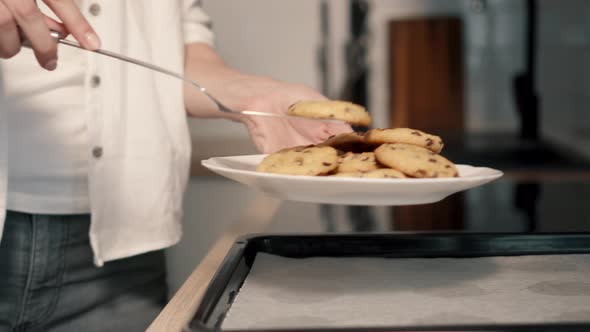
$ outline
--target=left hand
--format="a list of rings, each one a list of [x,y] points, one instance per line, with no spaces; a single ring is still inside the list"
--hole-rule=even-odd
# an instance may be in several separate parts
[[[316,144],[325,140],[330,136],[353,131],[348,124],[335,124],[303,119],[297,119],[289,120],[276,118],[251,116],[243,116],[239,120],[247,126],[252,141],[261,153],[271,153],[284,148],[302,145]],[[246,84],[249,91],[240,102],[238,106],[240,110],[249,110],[273,113],[286,113],[290,105],[301,100],[322,100],[327,98],[305,85],[286,83],[258,77],[251,77],[237,84]]]
[[[326,98],[314,90],[303,85],[286,83],[263,77],[244,74],[226,65],[216,52],[208,45],[201,43],[194,43],[186,46],[185,75],[189,77],[197,77],[199,82],[205,86],[210,93],[229,107],[236,110],[248,110],[273,113],[286,113],[290,105],[301,100],[321,100]],[[261,153],[271,153],[284,148],[302,145],[316,144],[323,141],[332,135],[353,131],[348,124],[328,124],[324,122],[304,119],[296,119],[290,120],[268,117],[239,115],[221,112],[205,97],[193,87],[185,84],[184,96],[186,110],[190,116],[206,118],[223,118],[241,122],[245,124],[253,142]]]

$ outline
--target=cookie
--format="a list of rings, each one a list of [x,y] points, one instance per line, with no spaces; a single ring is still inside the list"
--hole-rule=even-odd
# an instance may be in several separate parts
[[[335,101],[327,100],[325,101],[300,101],[290,106],[288,110],[288,114],[310,118],[329,119],[336,119],[344,121],[352,125],[355,125],[367,127],[371,124],[372,120],[368,112],[361,106],[350,102],[342,101]]]
[[[375,170],[364,173],[363,177],[366,178],[407,178],[407,176],[401,172],[397,170],[389,168],[383,168]]]
[[[345,152],[352,152],[356,153],[369,152],[373,152],[377,145],[367,144],[364,138],[364,133],[356,132],[352,132],[350,133],[345,133],[329,137],[327,140],[317,145],[318,146],[330,146],[340,151]]]
[[[365,136],[365,141],[370,144],[401,143],[416,145],[426,148],[436,153],[440,153],[442,150],[444,145],[442,139],[438,136],[432,135],[418,130],[407,128],[393,128],[389,129],[372,129],[367,132]]]
[[[331,147],[301,146],[282,150],[266,156],[258,166],[256,171],[270,173],[294,175],[303,175],[314,176],[327,174],[335,170],[338,166],[338,154],[337,150]]]
[[[458,177],[458,172],[454,164],[450,161],[442,156],[422,147],[414,145],[402,143],[388,143],[382,145],[375,150],[376,159],[381,163],[387,166],[398,170],[409,176],[419,178],[454,177]]]
[[[407,178],[403,173],[394,169],[388,168],[383,168],[365,172],[351,172],[337,173],[331,176],[340,177],[346,177],[369,178]]]
[[[363,173],[361,172],[344,172],[340,173],[336,173],[329,176],[336,177],[352,177],[361,178],[363,177]]]
[[[337,173],[364,172],[378,169],[379,167],[373,152],[356,153],[348,152],[339,157],[339,164],[337,169]]]

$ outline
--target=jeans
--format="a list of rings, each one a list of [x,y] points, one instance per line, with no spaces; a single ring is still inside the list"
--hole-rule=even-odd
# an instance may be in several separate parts
[[[82,331],[144,331],[162,309],[167,299],[165,260],[163,250],[105,263],[101,268],[94,266],[88,235],[90,222],[90,215],[33,215],[9,211],[0,248],[0,332],[15,331],[53,331],[57,332]]]

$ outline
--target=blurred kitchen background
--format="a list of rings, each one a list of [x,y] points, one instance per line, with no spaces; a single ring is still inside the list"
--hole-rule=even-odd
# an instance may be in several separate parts
[[[443,155],[456,162],[498,168],[507,173],[501,181],[452,196],[439,203],[412,207],[348,207],[284,202],[273,217],[269,232],[364,232],[411,231],[415,230],[524,231],[581,230],[590,228],[590,41],[590,0],[293,0],[204,0],[202,4],[214,21],[218,50],[228,63],[246,72],[309,85],[332,97],[355,101],[368,107],[374,119],[374,127],[409,126],[438,134],[446,140]],[[198,163],[207,157],[256,153],[242,125],[216,120],[190,120],[194,145],[193,174],[185,200],[185,233],[181,243],[168,251],[171,291],[177,289],[227,227],[238,220],[259,195],[254,190],[206,172]]]

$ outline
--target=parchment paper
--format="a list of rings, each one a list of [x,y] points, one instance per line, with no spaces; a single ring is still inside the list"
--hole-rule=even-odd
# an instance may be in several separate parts
[[[319,258],[293,259],[259,253],[244,284],[239,292],[222,325],[224,329],[268,328],[341,327],[375,326],[492,323],[583,322],[590,322],[590,255],[519,256],[513,257],[410,259],[364,258]]]

